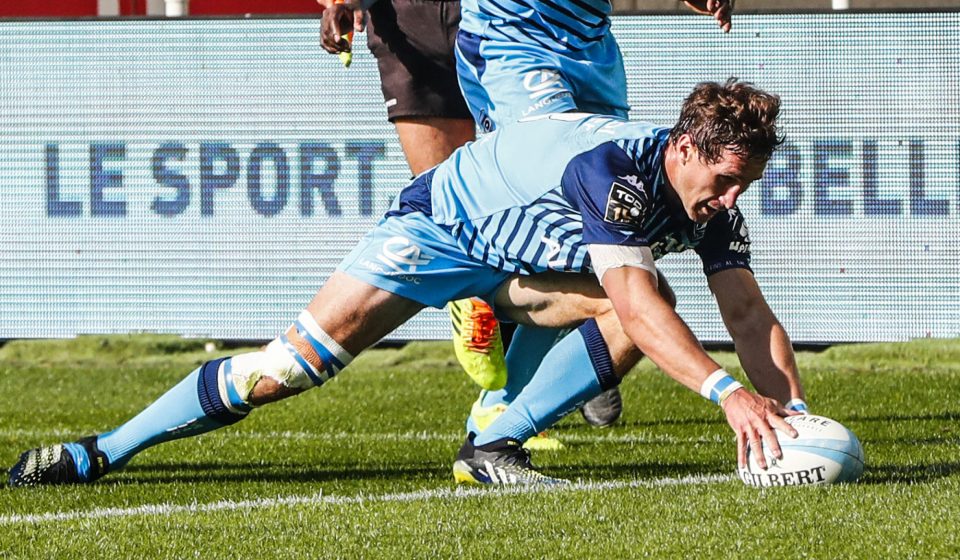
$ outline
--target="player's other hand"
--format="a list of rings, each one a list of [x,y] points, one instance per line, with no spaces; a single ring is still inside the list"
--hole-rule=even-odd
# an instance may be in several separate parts
[[[775,458],[782,458],[782,452],[774,428],[793,437],[797,437],[797,431],[784,420],[785,416],[799,415],[800,413],[788,410],[776,400],[760,396],[741,388],[737,390],[724,400],[722,406],[729,424],[736,434],[738,459],[738,466],[743,469],[747,463],[747,450],[749,446],[759,466],[765,470],[767,466],[761,443],[766,443]]]
[[[352,30],[359,32],[364,31],[366,22],[366,12],[360,7],[359,3],[347,2],[338,2],[334,0],[317,0],[318,4],[324,7],[321,24],[320,42],[323,49],[332,54],[351,51],[351,44],[343,37]]]
[[[732,14],[734,6],[734,0],[684,0],[684,2],[689,8],[698,13],[706,15],[710,15],[714,17],[725,34],[730,31],[732,26]]]

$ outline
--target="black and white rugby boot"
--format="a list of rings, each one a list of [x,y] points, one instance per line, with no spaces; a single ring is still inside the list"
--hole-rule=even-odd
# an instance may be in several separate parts
[[[494,485],[558,485],[569,484],[568,480],[550,477],[539,472],[530,460],[530,453],[519,441],[505,438],[480,446],[474,446],[473,441],[476,435],[471,432],[461,448],[453,467],[454,480],[459,483]]]
[[[96,436],[90,436],[73,443],[59,444],[32,449],[22,453],[17,463],[9,470],[9,485],[13,487],[28,486],[90,483],[102,477],[109,470],[109,460],[96,446]],[[68,447],[72,447],[82,458],[79,467]]]

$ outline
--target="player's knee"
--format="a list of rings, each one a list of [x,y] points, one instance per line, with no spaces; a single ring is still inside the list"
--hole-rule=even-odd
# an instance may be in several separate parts
[[[255,406],[260,406],[290,397],[300,393],[308,388],[302,387],[294,387],[284,384],[274,378],[267,376],[257,380],[247,398],[250,405]]]
[[[611,313],[586,322],[577,329],[583,338],[602,389],[604,391],[616,387],[622,379],[638,361],[642,355],[619,326],[619,321]]]
[[[294,395],[314,386],[319,386],[338,373],[352,361],[353,357],[320,328],[311,315],[305,310],[287,332],[271,342],[264,350],[236,356],[231,359],[230,381],[236,392],[243,401],[252,405],[264,404]]]
[[[613,371],[617,378],[623,378],[630,370],[643,356],[622,326],[619,317],[611,306],[609,311],[588,322],[581,329],[582,333],[584,328],[594,328],[587,327],[591,322],[595,325],[598,332],[602,333],[602,338],[612,364]]]

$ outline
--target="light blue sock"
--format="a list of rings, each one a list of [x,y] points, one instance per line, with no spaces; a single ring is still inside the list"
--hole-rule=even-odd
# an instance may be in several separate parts
[[[490,426],[476,437],[474,444],[480,446],[505,438],[514,439],[522,442],[553,425],[563,417],[603,391],[617,385],[619,381],[613,372],[612,363],[609,352],[595,321],[591,319],[575,331],[564,338],[545,356],[535,375],[508,407]]]
[[[506,366],[508,374],[507,382],[503,389],[495,391],[480,391],[480,404],[484,407],[491,407],[500,404],[510,405],[530,381],[547,354],[559,340],[569,333],[570,329],[557,329],[519,325],[516,329],[506,355]],[[471,416],[467,417],[466,432],[480,433]]]
[[[97,440],[97,446],[108,458],[111,471],[123,466],[137,453],[147,448],[160,443],[207,432],[237,422],[252,408],[241,400],[233,385],[230,370],[231,360],[227,358],[207,362],[188,376],[132,419],[113,431],[100,435]],[[230,403],[223,403],[218,384],[223,381]]]

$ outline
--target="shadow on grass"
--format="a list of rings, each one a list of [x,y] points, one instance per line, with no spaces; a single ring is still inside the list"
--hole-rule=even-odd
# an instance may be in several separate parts
[[[449,467],[430,465],[389,468],[365,467],[313,468],[256,462],[246,463],[207,463],[148,465],[132,465],[122,471],[130,476],[117,479],[107,476],[100,483],[119,485],[141,484],[269,482],[276,483],[322,483],[354,481],[369,481],[388,482],[392,480],[408,483],[417,480],[453,480]],[[628,479],[649,480],[732,473],[728,464],[718,463],[682,463],[592,464],[546,466],[543,470],[546,474],[571,479],[597,482]]]
[[[949,412],[934,414],[894,414],[872,415],[860,415],[854,414],[844,417],[844,422],[880,422],[903,421],[935,421],[954,422],[960,420],[960,412],[949,411]]]
[[[666,418],[657,418],[646,420],[633,420],[625,421],[622,419],[617,421],[615,426],[625,428],[633,427],[642,428],[651,428],[669,426],[697,426],[726,425],[723,417],[717,418],[678,418],[674,419]],[[588,427],[592,430],[596,430],[596,428]]]
[[[928,483],[960,473],[960,462],[954,462],[934,463],[925,465],[905,466],[890,465],[878,466],[870,466],[868,462],[864,475],[857,483],[862,484],[891,484],[895,483],[906,484]]]
[[[395,480],[408,482],[412,480],[427,479],[449,476],[449,469],[427,465],[420,467],[382,468],[358,467],[342,468],[313,468],[257,462],[245,463],[200,463],[130,466],[122,470],[132,478],[112,480],[105,478],[105,483],[122,484],[240,482],[269,482],[310,483],[371,480],[384,481]]]
[[[616,465],[604,464],[567,466],[560,468],[547,468],[544,473],[574,480],[579,480],[600,482],[618,480],[633,480],[654,482],[655,480],[711,475],[733,475],[733,470],[726,463],[677,463],[669,464],[637,463]]]
[[[153,465],[131,466],[123,470],[131,477],[117,478],[107,477],[97,483],[118,486],[137,484],[230,483],[255,482],[282,483],[324,483],[358,481],[396,482],[408,483],[418,480],[452,480],[448,467],[431,466],[394,468],[368,468],[360,467],[321,469],[305,469],[257,462],[253,463],[195,463],[179,465]],[[587,464],[548,467],[544,469],[545,474],[576,480],[600,482],[618,480],[647,480],[651,482],[664,479],[711,475],[733,475],[727,462],[692,463]],[[904,466],[893,465],[869,466],[857,484],[873,485],[929,483],[960,474],[960,462],[944,462],[924,465]]]

